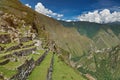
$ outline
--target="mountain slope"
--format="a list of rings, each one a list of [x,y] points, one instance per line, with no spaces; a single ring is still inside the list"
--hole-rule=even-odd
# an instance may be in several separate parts
[[[83,54],[83,52],[87,52],[89,50],[90,46],[91,43],[92,45],[92,40],[91,40],[87,37],[79,34],[76,29],[72,28],[67,28],[65,27],[57,21],[51,18],[49,18],[41,14],[39,14],[36,12],[27,7],[22,5],[21,3],[14,0],[11,1],[7,0],[1,0],[2,4],[1,5],[5,4],[4,5],[3,7],[2,5],[3,11],[14,14],[15,15],[19,17],[20,18],[25,20],[27,24],[31,24],[33,29],[35,29],[39,36],[42,37],[44,37],[49,43],[49,39],[50,41],[51,39],[55,41],[58,47],[63,49],[67,51],[73,55],[73,56],[77,56],[74,54],[77,54],[79,56]],[[9,6],[11,7],[4,7],[5,5]],[[13,3],[10,2],[14,1],[13,2]]]
[[[99,50],[101,48],[101,49],[103,48],[115,46],[120,43],[119,34],[120,36],[120,26],[119,28],[120,24],[118,23],[104,24],[91,23],[87,22],[78,22],[80,21],[76,22],[72,22],[58,21],[61,23],[65,26],[68,27],[72,27],[76,28],[78,32],[82,35],[84,35],[89,38],[92,39],[95,44],[95,48],[96,46]],[[104,45],[102,46],[100,47],[100,45]]]
[[[49,51],[54,52],[58,52],[54,50],[53,47],[54,44],[50,42],[52,42],[55,41],[56,45],[60,48],[62,48],[69,51],[69,49],[65,48],[66,44],[66,43],[68,44],[71,44],[72,40],[68,40],[70,41],[68,43],[67,42],[67,38],[62,37],[65,33],[69,38],[71,34],[73,35],[78,33],[78,35],[76,36],[81,37],[76,40],[80,40],[80,38],[86,39],[88,38],[81,36],[73,27],[72,29],[64,28],[60,23],[53,19],[38,13],[31,9],[27,7],[22,4],[17,0],[0,0],[0,43],[0,66],[0,73],[1,71],[0,79],[7,79],[14,80],[19,79],[17,80],[24,79],[22,80],[27,79],[27,78],[36,68],[36,66],[40,65],[41,62],[45,63],[44,62],[44,59],[46,59],[46,55],[51,54],[53,54],[48,52]],[[63,65],[63,67],[66,67],[73,71],[71,71],[72,74],[73,72],[76,77],[77,75],[79,79],[84,79],[79,73],[67,65]],[[64,30],[62,31],[64,32],[61,36],[60,33],[62,33],[59,29]],[[85,43],[89,43],[89,39],[85,41]],[[73,33],[69,34],[66,33],[70,32],[73,31]],[[69,77],[69,75],[64,75],[64,77]],[[43,65],[41,63],[41,67],[44,67],[44,63]],[[66,70],[63,74],[66,72],[66,74],[68,70],[66,68]],[[62,61],[60,62],[64,63],[66,62]],[[66,40],[66,42],[65,42],[62,40]],[[73,38],[77,38],[75,37],[73,36]],[[60,54],[62,54],[61,52],[60,50]],[[75,77],[71,75],[73,78]],[[75,47],[74,45],[72,48]],[[46,48],[46,49],[43,48],[47,47]],[[57,73],[58,75],[60,74],[58,73]],[[58,55],[57,53],[55,54]],[[12,65],[14,66],[9,66]],[[41,51],[42,49],[42,53]]]

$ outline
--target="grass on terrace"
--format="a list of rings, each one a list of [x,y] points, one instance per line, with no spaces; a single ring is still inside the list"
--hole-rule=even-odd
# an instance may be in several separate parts
[[[0,46],[8,48],[12,46],[19,45],[17,43],[13,43],[3,44],[0,43]]]
[[[44,55],[45,50],[39,50],[34,53],[36,54],[31,54],[26,57],[32,58],[36,61],[40,56],[42,56],[43,53]]]
[[[52,55],[51,51],[45,58],[42,63],[38,66],[36,66],[36,67],[28,78],[28,80],[46,80],[47,72],[48,68],[49,68],[52,56]]]
[[[8,63],[4,65],[0,66],[0,73],[2,73],[5,77],[9,78],[13,76],[13,75],[17,73],[17,67],[18,67],[23,64],[24,64],[25,60],[29,60],[30,58],[34,58],[32,59],[37,60],[44,52],[44,50],[39,50],[35,53],[40,53],[38,54],[31,54],[27,56],[19,57],[17,57],[15,58],[19,60],[17,62],[13,62],[11,61]]]
[[[44,50],[40,50],[36,53],[40,53],[38,54],[34,53],[36,54],[31,54],[27,56],[20,57],[16,57],[17,61],[18,62],[13,62],[11,61],[7,64],[2,66],[8,69],[14,70],[15,69],[19,66],[23,64],[26,60],[28,60],[32,58],[35,60],[37,60],[44,52]]]
[[[53,71],[52,80],[87,80],[83,78],[79,73],[78,71],[77,73],[77,71],[73,69],[69,66],[62,62],[58,57],[59,56],[55,56],[54,59],[54,65],[53,69],[54,67]]]
[[[17,71],[15,70],[10,70],[5,68],[1,66],[0,67],[0,73],[1,73],[5,76],[3,77],[9,78],[13,76],[13,75],[17,73]]]

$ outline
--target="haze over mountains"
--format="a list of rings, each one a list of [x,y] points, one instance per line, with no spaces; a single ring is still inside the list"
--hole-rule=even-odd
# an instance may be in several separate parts
[[[41,80],[39,79],[45,80],[47,77],[47,80],[87,80],[85,79],[92,80],[118,80],[120,79],[119,74],[120,76],[120,62],[119,64],[120,58],[120,23],[118,22],[102,24],[79,21],[74,22],[74,21],[69,22],[57,20],[54,19],[39,13],[24,5],[18,0],[1,0],[0,3],[0,21],[1,19],[0,28],[1,26],[0,33],[0,39],[4,38],[2,39],[0,43],[1,48],[0,51],[0,73],[1,71],[0,79],[4,80],[8,79],[13,80],[27,80],[25,79],[31,80],[35,79],[36,80]],[[31,68],[22,68],[27,65],[27,66]],[[23,71],[24,75],[20,75],[23,73],[22,72],[20,69],[24,70]],[[21,39],[23,39],[23,43],[22,41]],[[14,41],[15,39],[15,43],[14,45]],[[8,61],[6,64],[6,60]],[[12,73],[10,72],[15,71]],[[14,66],[12,64],[13,62]],[[14,36],[12,35],[15,34]],[[39,44],[34,44],[37,43]]]

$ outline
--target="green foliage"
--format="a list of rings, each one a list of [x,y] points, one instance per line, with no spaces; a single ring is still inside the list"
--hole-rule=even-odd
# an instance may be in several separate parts
[[[51,59],[52,57],[52,53],[49,53],[44,60],[40,65],[35,67],[35,68],[31,74],[28,78],[30,80],[46,80],[47,73],[48,67],[49,69]]]
[[[102,53],[95,53],[91,54],[94,56],[90,58],[92,59],[88,58],[86,58],[87,63],[88,62],[89,62],[89,66],[85,61],[85,60],[81,60],[80,63],[83,63],[83,66],[79,67],[78,70],[84,74],[88,73],[90,74],[98,80],[119,80],[120,77],[117,75],[120,75],[119,71],[120,73],[119,55],[120,56],[119,52],[120,50],[120,46],[115,46],[117,47],[114,47],[107,52],[108,51],[106,51]],[[94,67],[96,67],[92,69],[91,70],[90,65],[94,63],[95,64]],[[89,55],[85,55],[84,57],[87,56],[85,57],[89,57]],[[90,61],[93,59],[95,61]]]
[[[66,27],[75,27],[78,31],[80,34],[88,36],[89,38],[93,38],[99,31],[99,30],[103,29],[107,31],[107,29],[112,29],[112,30],[117,36],[120,32],[120,26],[119,28],[120,24],[119,23],[115,23],[111,24],[113,23],[109,24],[99,24],[95,23],[83,22],[77,21],[79,22],[68,22],[60,21],[60,23],[61,23]]]
[[[58,58],[59,57],[55,55],[54,62],[53,74],[53,78],[51,79],[56,80],[86,80],[83,78],[84,77],[80,75],[79,72],[78,72],[70,67],[70,66],[67,65],[62,61]]]

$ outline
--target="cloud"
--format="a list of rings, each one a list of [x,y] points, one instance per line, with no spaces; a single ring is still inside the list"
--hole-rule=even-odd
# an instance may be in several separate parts
[[[73,20],[64,20],[67,22],[71,22]]]
[[[78,17],[79,20],[82,21],[86,21],[100,23],[109,23],[116,22],[120,22],[120,12],[115,12],[117,11],[112,12],[111,13],[109,9],[105,9],[100,11],[96,10],[92,12],[89,12],[85,14],[83,14],[79,16]]]
[[[63,17],[63,14],[54,13],[53,11],[45,7],[42,3],[38,2],[36,6],[35,4],[35,11],[36,11],[47,16],[51,17],[55,17],[59,18]]]
[[[32,7],[28,4],[24,4],[28,7],[30,8]]]

